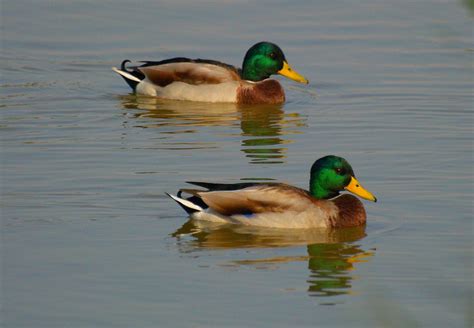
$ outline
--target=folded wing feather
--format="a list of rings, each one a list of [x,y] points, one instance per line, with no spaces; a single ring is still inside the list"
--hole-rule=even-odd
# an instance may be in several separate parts
[[[155,84],[164,87],[174,82],[182,82],[194,85],[205,84],[217,84],[232,81],[237,81],[241,79],[236,71],[218,65],[207,63],[183,62],[177,62],[153,66],[147,66],[138,68],[146,77],[150,81]]]
[[[301,212],[314,204],[307,192],[298,188],[285,185],[275,185],[273,186],[255,186],[233,191],[225,191],[203,192],[199,193],[199,197],[213,210],[221,214],[226,215],[245,214],[271,212],[283,212],[288,211]]]

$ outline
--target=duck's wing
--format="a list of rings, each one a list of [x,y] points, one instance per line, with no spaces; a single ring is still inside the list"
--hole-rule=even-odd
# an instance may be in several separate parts
[[[249,182],[241,183],[235,183],[231,184],[219,183],[199,182],[193,181],[188,181],[185,183],[187,183],[205,188],[209,191],[213,191],[236,190],[242,189],[254,186],[263,185],[264,183]]]
[[[279,213],[288,212],[302,212],[310,206],[314,205],[309,193],[302,189],[283,184],[260,184],[245,188],[234,190],[197,192],[196,196],[200,197],[207,206],[220,214],[229,216],[240,214],[245,215],[269,212]]]
[[[229,184],[219,183],[199,182],[187,181],[187,183],[202,187],[207,189],[207,191],[196,189],[183,188],[178,191],[177,197],[189,201],[193,204],[198,205],[202,209],[207,209],[209,206],[201,199],[200,193],[204,192],[215,191],[223,191],[238,190],[249,187],[259,185],[262,183],[251,183],[253,182],[245,183],[239,183]],[[192,196],[191,197],[185,198],[181,197],[184,192]],[[185,210],[189,213],[189,205]],[[169,195],[171,197],[176,200],[173,196]]]
[[[202,64],[210,64],[218,66],[220,66],[226,69],[235,71],[239,76],[241,71],[241,70],[236,68],[235,66],[218,61],[209,59],[192,59],[185,57],[174,57],[176,58],[172,58],[160,61],[139,61],[142,65],[136,67],[142,67],[140,68],[151,66],[157,66],[167,64],[188,62]]]
[[[132,71],[137,71],[152,83],[161,87],[164,87],[174,82],[182,82],[193,85],[208,84],[216,84],[240,80],[240,76],[238,70],[233,66],[223,63],[217,61],[200,59],[192,59],[179,57],[157,62],[149,61],[140,66],[132,67]]]

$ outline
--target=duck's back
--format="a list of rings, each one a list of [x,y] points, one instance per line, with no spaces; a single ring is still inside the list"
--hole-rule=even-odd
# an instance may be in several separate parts
[[[136,93],[169,99],[182,100],[214,102],[236,102],[237,94],[237,89],[239,86],[240,77],[237,70],[231,66],[219,62],[202,60],[175,59],[161,62],[155,65],[151,62],[136,68],[139,72],[143,74],[144,78],[137,86]]]
[[[330,218],[337,214],[337,210],[332,202],[315,200],[307,191],[288,184],[258,184],[235,190],[221,190],[196,193],[209,208],[205,212],[192,213],[192,217],[196,219],[264,227],[283,228],[321,228],[329,226]]]

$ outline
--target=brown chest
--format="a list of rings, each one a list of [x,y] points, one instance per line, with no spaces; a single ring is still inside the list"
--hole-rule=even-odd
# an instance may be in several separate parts
[[[331,225],[334,227],[347,227],[358,226],[362,225],[366,223],[366,212],[363,205],[361,201],[352,195],[345,194],[336,198],[332,201],[338,209],[338,216],[331,218]]]
[[[250,83],[246,82],[241,84],[237,90],[237,102],[243,104],[279,104],[285,102],[285,96],[284,91],[281,85],[277,80],[268,79],[257,83]]]

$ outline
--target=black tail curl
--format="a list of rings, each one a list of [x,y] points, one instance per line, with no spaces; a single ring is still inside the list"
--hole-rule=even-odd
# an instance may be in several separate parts
[[[127,59],[123,61],[122,60],[121,67],[120,65],[121,70],[126,72],[132,74],[132,71],[128,71],[126,67],[126,66],[127,63],[131,63],[131,61]]]
[[[131,61],[127,59],[123,61],[122,62],[120,66],[120,70],[124,72],[134,76],[140,80],[144,80],[145,76],[142,72],[138,70],[136,66],[131,66],[129,70],[126,66],[127,63],[131,63]],[[139,82],[136,81],[128,78],[127,77],[122,75],[122,76],[128,85],[132,88],[135,93],[136,89],[136,85],[137,86]]]

